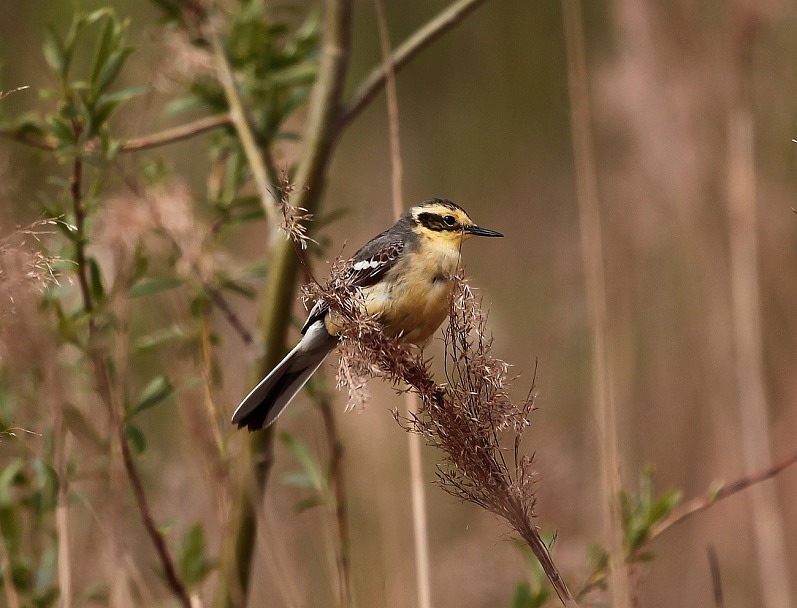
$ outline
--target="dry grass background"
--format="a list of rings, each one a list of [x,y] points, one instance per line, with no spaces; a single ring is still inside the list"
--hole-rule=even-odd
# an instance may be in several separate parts
[[[732,480],[744,474],[739,376],[735,363],[728,212],[729,112],[735,98],[735,54],[741,17],[755,19],[749,58],[754,146],[763,368],[773,454],[793,452],[797,390],[797,215],[794,142],[797,101],[797,12],[787,3],[726,4],[683,0],[665,5],[635,0],[585,6],[585,27],[603,236],[609,348],[618,416],[621,480],[632,488],[643,465],[655,465],[659,487],[680,487],[687,497],[703,492],[714,479]],[[600,480],[591,391],[589,336],[570,136],[565,50],[560,3],[521,3],[492,0],[398,75],[397,85],[407,201],[445,195],[466,207],[476,221],[507,234],[501,242],[469,243],[463,253],[467,273],[488,306],[495,353],[529,384],[538,357],[538,401],[526,442],[536,454],[539,525],[559,531],[554,555],[572,588],[585,576],[587,545],[602,537]],[[372,400],[364,410],[343,414],[344,396],[335,405],[346,454],[355,592],[359,606],[406,607],[415,603],[406,439],[389,412],[400,403],[387,387],[371,384]],[[654,542],[656,560],[642,568],[641,606],[708,606],[712,601],[706,546],[716,548],[728,606],[764,605],[748,494],[721,503]],[[508,606],[513,586],[525,577],[524,563],[496,518],[430,487],[428,503],[434,606]],[[280,482],[297,464],[278,446],[256,557],[255,593],[269,606],[329,606],[335,573],[331,521],[317,509],[296,516],[292,507],[302,494]],[[151,446],[140,466],[155,514],[179,528],[200,520],[213,530],[218,517],[217,478],[208,471],[207,441],[199,440],[199,390],[181,394],[177,408],[161,408],[142,418]],[[389,223],[390,162],[384,106],[377,102],[345,136],[332,167],[325,210],[346,209],[346,218],[323,230],[329,258],[350,252]],[[38,3],[0,4],[2,88],[43,85],[44,64],[39,49],[43,23],[67,18],[72,3],[52,1],[45,12]],[[37,218],[36,196],[44,174],[57,170],[47,156],[6,141],[2,142],[2,232]],[[225,337],[218,350],[223,384],[212,398],[225,417],[249,388],[247,372],[256,356],[217,316],[212,323]],[[153,12],[143,3],[116,2],[118,12],[134,15],[131,36],[141,57],[125,75],[131,83],[152,79],[162,67],[162,41],[152,35]],[[74,577],[78,586],[111,562],[113,530],[100,529],[86,518],[73,529]],[[781,511],[789,577],[797,581],[797,477],[789,470],[773,483]],[[353,79],[360,76],[381,58],[372,4],[356,3]],[[2,312],[3,334],[23,350],[2,362],[12,370],[27,357],[40,361],[50,353],[33,320],[20,313],[11,324]],[[326,444],[320,418],[303,397],[280,420],[280,428],[301,437],[323,459]],[[442,2],[385,2],[393,40],[400,40],[443,6]],[[201,138],[168,148],[169,161],[190,188],[200,188],[205,179]],[[120,131],[147,134],[167,125],[156,96],[117,120]],[[72,384],[53,365],[38,410],[19,414],[26,429],[48,424],[48,409]],[[185,304],[176,296],[156,312],[134,303],[130,322],[154,328],[160,315],[178,315]],[[262,230],[253,225],[230,247],[230,266],[264,246]],[[42,103],[29,91],[3,100],[8,115]],[[179,352],[152,363],[181,373],[192,357]],[[223,434],[234,463],[243,450],[243,434],[228,428]],[[234,301],[237,313],[251,326],[258,313],[246,301]],[[150,554],[144,535],[130,543],[128,558]],[[431,482],[438,454],[424,450],[426,473]],[[118,524],[136,539],[137,521]],[[220,539],[209,533],[210,552],[218,551]],[[36,437],[22,438],[38,450]],[[69,447],[88,460],[74,441]]]

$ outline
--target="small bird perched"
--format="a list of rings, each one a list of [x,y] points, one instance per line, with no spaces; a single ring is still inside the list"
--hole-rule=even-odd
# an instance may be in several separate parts
[[[353,256],[347,280],[362,290],[366,313],[377,318],[387,334],[407,343],[423,346],[447,316],[459,260],[461,242],[472,236],[502,237],[501,233],[477,226],[461,207],[446,199],[435,198],[423,202],[405,212],[392,227],[373,238]],[[297,345],[244,399],[233,414],[232,423],[253,430],[263,429],[273,423],[337,344],[339,329],[325,301],[318,301],[312,309],[301,331],[303,337]]]

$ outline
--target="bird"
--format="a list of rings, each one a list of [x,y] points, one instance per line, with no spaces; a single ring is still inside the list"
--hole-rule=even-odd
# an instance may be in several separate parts
[[[473,236],[502,237],[501,233],[475,224],[464,209],[446,198],[431,198],[407,210],[394,225],[373,238],[354,254],[350,261],[346,282],[361,290],[366,314],[375,316],[386,334],[406,343],[423,347],[448,315],[449,304],[460,259],[460,248],[463,241]],[[238,406],[232,417],[232,423],[253,431],[266,428],[274,422],[338,343],[340,329],[324,300],[319,300],[311,310],[301,330],[302,338],[277,366],[257,384]]]

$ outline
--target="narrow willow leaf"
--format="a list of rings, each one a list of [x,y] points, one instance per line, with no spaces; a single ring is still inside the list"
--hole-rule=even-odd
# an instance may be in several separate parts
[[[171,396],[174,392],[174,387],[168,377],[164,375],[158,375],[149,382],[142,391],[137,404],[126,417],[130,419],[138,414],[159,404]]]
[[[153,295],[168,290],[175,288],[181,285],[182,281],[176,278],[170,277],[164,278],[152,278],[140,281],[131,287],[128,291],[129,297],[134,298]]]

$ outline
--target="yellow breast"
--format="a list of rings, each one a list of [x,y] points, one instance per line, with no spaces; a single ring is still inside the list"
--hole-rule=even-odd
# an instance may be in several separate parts
[[[406,255],[385,277],[383,281],[365,291],[366,307],[369,314],[377,315],[390,335],[397,336],[403,341],[422,346],[428,341],[447,316],[453,287],[453,278],[459,262],[459,249],[448,243],[437,243],[429,240],[416,250]]]
[[[428,341],[447,316],[453,287],[453,279],[459,263],[459,247],[449,242],[439,243],[429,240],[413,251],[407,252],[386,274],[380,282],[363,290],[367,314],[377,316],[389,335],[399,337],[401,341],[422,346]],[[334,336],[340,328],[333,318],[328,317],[325,321],[327,329]]]

